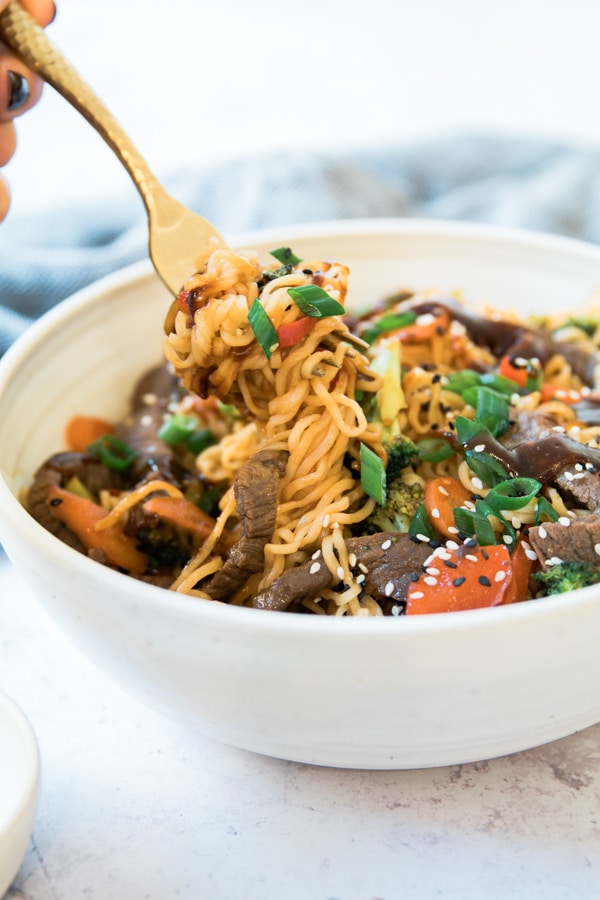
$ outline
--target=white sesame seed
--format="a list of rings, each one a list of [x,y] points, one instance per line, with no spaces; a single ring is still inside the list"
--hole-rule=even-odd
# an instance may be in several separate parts
[[[485,449],[485,444],[481,443],[482,444],[478,444],[472,449],[476,452],[483,452]]]
[[[150,392],[144,394],[142,398],[142,403],[145,405],[154,405],[158,402],[157,394]]]
[[[350,567],[354,568],[356,566],[357,562],[357,558],[355,554],[354,553],[350,553],[348,559],[348,560]]]
[[[445,496],[449,496],[449,493],[446,488],[442,485],[441,484],[438,488],[439,493],[440,493]]]
[[[312,574],[316,574],[320,569],[321,568],[320,563],[316,562],[310,567],[309,573]]]
[[[520,519],[516,516],[512,516],[514,517],[511,517],[511,522],[512,526],[516,529],[520,528],[522,523]]]
[[[510,404],[514,406],[515,405],[517,404],[520,398],[520,395],[516,392],[510,395]]]
[[[140,421],[139,419],[140,423],[143,427],[147,427],[149,426],[153,423],[153,419],[152,415],[149,414],[141,416]]]
[[[585,473],[583,472],[578,472],[573,475],[573,480],[579,480],[585,477]]]
[[[472,483],[476,490],[482,490],[484,486],[482,481],[481,479],[477,477],[473,477],[472,479]]]
[[[434,567],[431,566],[426,568],[426,570],[427,574],[433,576],[437,576],[440,574],[440,570]]]
[[[566,480],[571,481],[574,479],[574,475],[572,472],[566,471],[563,474]]]
[[[391,539],[387,539],[382,543],[381,548],[381,549],[385,551],[391,547],[392,543]]]
[[[466,554],[465,557],[467,559],[474,562],[479,562],[478,557],[473,554]]]
[[[400,607],[397,605],[393,605],[391,608],[391,615],[394,616],[399,616],[401,611]]]
[[[417,540],[418,540],[422,542],[430,542],[430,538],[426,535],[419,533],[416,536]]]
[[[533,549],[529,546],[525,547],[525,545],[523,545],[525,554],[529,560],[534,561],[538,559],[537,555]]]
[[[328,527],[330,522],[330,517],[328,513],[324,518],[323,521],[323,527],[326,528]]]
[[[448,540],[447,542],[446,540],[446,548],[449,550],[457,550],[459,546],[456,542],[452,540]]]
[[[415,321],[415,324],[423,326],[431,324],[435,321],[436,317],[430,313],[425,313],[418,316]]]
[[[476,509],[475,503],[469,500],[468,500],[464,502],[463,507],[468,510],[473,511]]]
[[[385,597],[389,597],[393,594],[394,590],[394,583],[390,580],[385,586],[384,591]]]
[[[557,426],[559,425],[552,427],[551,431],[552,430],[559,433],[565,433],[565,428],[562,426]]]
[[[571,521],[569,517],[567,516],[562,516],[558,518],[558,523],[566,527],[570,525]]]
[[[546,560],[546,565],[551,567],[561,565],[563,561],[560,557],[558,557],[554,556]]]
[[[343,581],[345,573],[344,569],[342,566],[338,566],[337,571],[336,573],[338,578]]]
[[[311,558],[314,560],[318,559],[319,558],[321,554],[321,551],[322,550],[318,549],[313,554]]]
[[[495,583],[499,583],[505,580],[506,576],[506,572],[502,570],[500,570],[495,574],[494,579]]]
[[[503,540],[505,544],[512,544],[513,542],[513,536],[507,534],[503,536]]]
[[[457,534],[459,533],[459,529],[455,526],[448,526],[447,531],[452,534]]]
[[[547,536],[547,531],[543,525],[540,525],[538,530],[538,534],[540,538],[545,539]]]
[[[362,573],[363,572],[364,574],[368,574],[368,569],[366,565],[364,563],[360,562],[359,561],[358,567]]]
[[[432,518],[440,518],[440,513],[439,508],[435,507],[431,509],[431,514]]]
[[[576,471],[582,471],[583,469],[583,467],[581,463],[576,463],[574,467]]]
[[[360,574],[355,579],[357,584],[363,584],[365,580],[365,576],[364,574]]]
[[[594,550],[597,555],[600,555],[600,543],[598,543],[594,545]]]
[[[422,599],[424,596],[423,592],[417,591],[413,592],[412,591],[411,598],[412,599],[416,600],[418,599]]]
[[[436,578],[432,576],[425,576],[423,580],[425,584],[429,585],[430,586],[434,586],[438,584],[438,582]]]

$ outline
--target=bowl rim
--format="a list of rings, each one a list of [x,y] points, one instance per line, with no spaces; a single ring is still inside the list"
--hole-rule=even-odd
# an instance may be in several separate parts
[[[115,593],[184,615],[190,615],[199,622],[206,620],[228,624],[232,615],[240,626],[278,632],[292,627],[295,633],[338,635],[390,634],[432,634],[469,630],[560,615],[567,610],[571,613],[598,603],[598,588],[593,586],[566,593],[504,606],[416,616],[383,617],[319,616],[246,608],[184,595],[134,579],[117,571],[102,566],[58,540],[29,515],[0,473],[0,532],[5,527],[14,529],[24,541],[34,541],[44,555],[69,569],[76,568],[82,579],[97,581],[99,577]],[[567,252],[571,257],[598,262],[600,279],[600,248],[576,238],[514,227],[436,219],[357,218],[341,220],[330,220],[278,226],[241,232],[231,238],[230,244],[241,249],[286,236],[291,244],[297,238],[368,234],[470,238],[477,242],[496,245],[517,243],[521,246]],[[150,260],[141,260],[100,278],[63,300],[36,320],[8,349],[0,361],[0,394],[16,372],[22,359],[32,353],[49,330],[54,331],[77,310],[95,303],[99,296],[112,289],[141,283],[155,276]]]

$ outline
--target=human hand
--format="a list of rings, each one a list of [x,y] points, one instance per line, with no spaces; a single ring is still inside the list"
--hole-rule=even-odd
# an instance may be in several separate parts
[[[0,167],[6,165],[16,150],[16,135],[14,119],[30,109],[38,100],[42,91],[42,80],[31,72],[5,45],[0,43]],[[55,14],[55,6],[52,0],[21,0],[23,7],[34,16],[37,22],[44,27],[52,22]],[[0,174],[0,222],[5,218],[10,204],[10,192],[6,181]],[[7,5],[10,0],[0,0],[0,13]]]

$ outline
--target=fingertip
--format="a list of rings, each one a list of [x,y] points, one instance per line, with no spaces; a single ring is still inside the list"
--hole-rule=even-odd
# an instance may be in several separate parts
[[[0,222],[4,221],[8,212],[10,205],[10,191],[6,179],[0,174]]]

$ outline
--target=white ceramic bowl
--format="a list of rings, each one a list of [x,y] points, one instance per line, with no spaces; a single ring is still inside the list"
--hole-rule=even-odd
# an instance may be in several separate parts
[[[39,786],[39,759],[36,740],[28,721],[18,706],[5,695],[0,693],[0,898],[4,895],[15,876],[28,846],[37,809]]]
[[[293,760],[344,767],[394,769],[453,764],[501,755],[553,740],[600,721],[600,590],[595,588],[513,606],[456,613],[393,619],[337,619],[235,608],[187,598],[136,581],[94,563],[60,543],[29,517],[16,499],[37,465],[62,445],[62,427],[71,414],[84,410],[111,417],[121,413],[134,378],[160,357],[162,322],[169,300],[148,264],[124,271],[79,293],[45,316],[9,351],[0,365],[0,537],[17,568],[76,645],[111,676],[142,699],[227,744]],[[375,220],[293,227],[247,236],[235,243],[265,252],[284,243],[304,257],[334,257],[351,264],[351,303],[364,305],[399,287],[460,289],[468,300],[541,312],[586,304],[600,285],[600,249],[556,237],[448,223]]]

